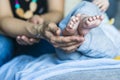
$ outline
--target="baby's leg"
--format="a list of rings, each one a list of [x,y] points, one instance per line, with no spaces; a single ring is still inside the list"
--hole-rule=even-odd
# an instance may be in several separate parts
[[[1,23],[1,28],[2,32],[5,32],[5,34],[11,37],[12,37],[16,38],[17,36],[24,35],[28,37],[31,37],[36,38],[36,36],[40,33],[41,29],[42,27],[43,29],[44,24],[40,24],[38,25],[27,22],[12,18],[6,18],[2,20]],[[7,23],[8,24],[5,23],[6,21]]]
[[[80,20],[80,23],[83,25],[79,25],[78,32],[79,30],[79,34],[84,34],[84,36],[87,32],[88,34],[85,37],[85,42],[76,50],[78,51],[73,52],[70,54],[68,54],[60,49],[56,50],[58,55],[61,59],[80,59],[97,58],[114,58],[117,53],[120,52],[120,49],[118,52],[119,47],[116,45],[116,39],[117,38],[118,42],[117,43],[118,44],[120,43],[119,41],[120,39],[118,31],[109,25],[105,23],[102,22],[100,26],[98,27],[97,27],[102,20],[102,16],[99,16],[99,18],[95,17],[95,19],[93,18],[95,15],[102,15],[102,14],[96,5],[93,4],[88,2],[81,2],[80,4],[76,6],[72,12],[63,20],[62,21],[59,26],[60,26],[61,29],[65,29],[67,22],[69,22],[70,17],[74,15],[79,13],[84,14],[90,15],[84,18],[83,19],[81,15],[80,18],[83,20]],[[117,37],[116,38],[114,38],[113,37],[112,33],[117,33],[113,36]],[[93,28],[95,29],[93,29],[88,33],[88,31],[92,28]],[[91,20],[91,17],[90,16],[93,16]],[[85,26],[86,24],[87,22],[87,26]],[[97,24],[95,23],[98,22]],[[94,28],[95,26],[96,28]],[[91,24],[88,24],[89,23]]]
[[[78,33],[81,35],[86,35],[91,29],[99,26],[103,19],[103,16],[99,15],[93,16],[83,15],[85,14],[81,15],[81,18],[80,23],[78,29]]]

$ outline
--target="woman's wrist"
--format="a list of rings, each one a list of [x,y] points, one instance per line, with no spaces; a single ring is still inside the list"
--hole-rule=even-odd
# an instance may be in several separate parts
[[[30,35],[27,37],[40,38],[41,38],[42,34],[41,36],[42,32],[41,30],[42,28],[42,24],[31,24],[31,25],[26,27],[27,34]]]
[[[35,32],[36,30],[35,38],[38,38],[45,39],[45,31],[49,30],[48,29],[48,23],[46,22],[47,23],[38,24],[34,26]]]
[[[43,26],[45,25],[41,24],[38,24],[34,26],[34,27],[36,31],[35,37],[38,38],[43,38]]]

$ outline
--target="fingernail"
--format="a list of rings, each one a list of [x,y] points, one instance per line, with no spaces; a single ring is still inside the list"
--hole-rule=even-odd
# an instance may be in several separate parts
[[[20,36],[16,37],[19,39],[20,39]]]

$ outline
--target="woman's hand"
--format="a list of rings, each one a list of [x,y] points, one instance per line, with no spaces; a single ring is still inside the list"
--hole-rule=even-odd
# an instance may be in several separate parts
[[[97,5],[101,10],[102,11],[104,12],[108,9],[109,5],[109,0],[93,0],[93,3]]]
[[[17,36],[16,40],[18,44],[23,45],[33,45],[34,43],[38,43],[40,40],[39,39],[29,38],[27,36],[21,35],[23,36]]]
[[[44,39],[48,40],[49,42],[53,44],[54,47],[59,48],[67,52],[72,52],[76,50],[83,42],[84,41],[84,37],[76,36],[65,36],[67,37],[63,36],[60,36],[61,31],[57,26],[57,25],[53,23],[49,23],[51,24],[47,24],[49,25],[44,28],[46,29],[43,29]]]
[[[18,44],[23,45],[33,45],[34,43],[38,43],[40,40],[41,39],[29,38],[27,36],[23,35],[21,36],[17,36],[16,40]],[[35,15],[30,19],[28,21],[35,24],[43,24],[44,22],[44,20],[38,15]]]

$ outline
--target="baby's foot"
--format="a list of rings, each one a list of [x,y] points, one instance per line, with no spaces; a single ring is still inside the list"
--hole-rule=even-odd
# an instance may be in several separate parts
[[[91,29],[99,26],[103,19],[103,16],[99,15],[101,16],[97,15],[99,16],[91,16],[81,15],[81,18],[80,23],[78,29],[78,33],[81,35],[86,35]]]
[[[63,31],[62,34],[65,36],[75,35],[77,33],[77,29],[79,25],[80,21],[80,14],[75,15],[77,16],[72,16],[66,27]]]

